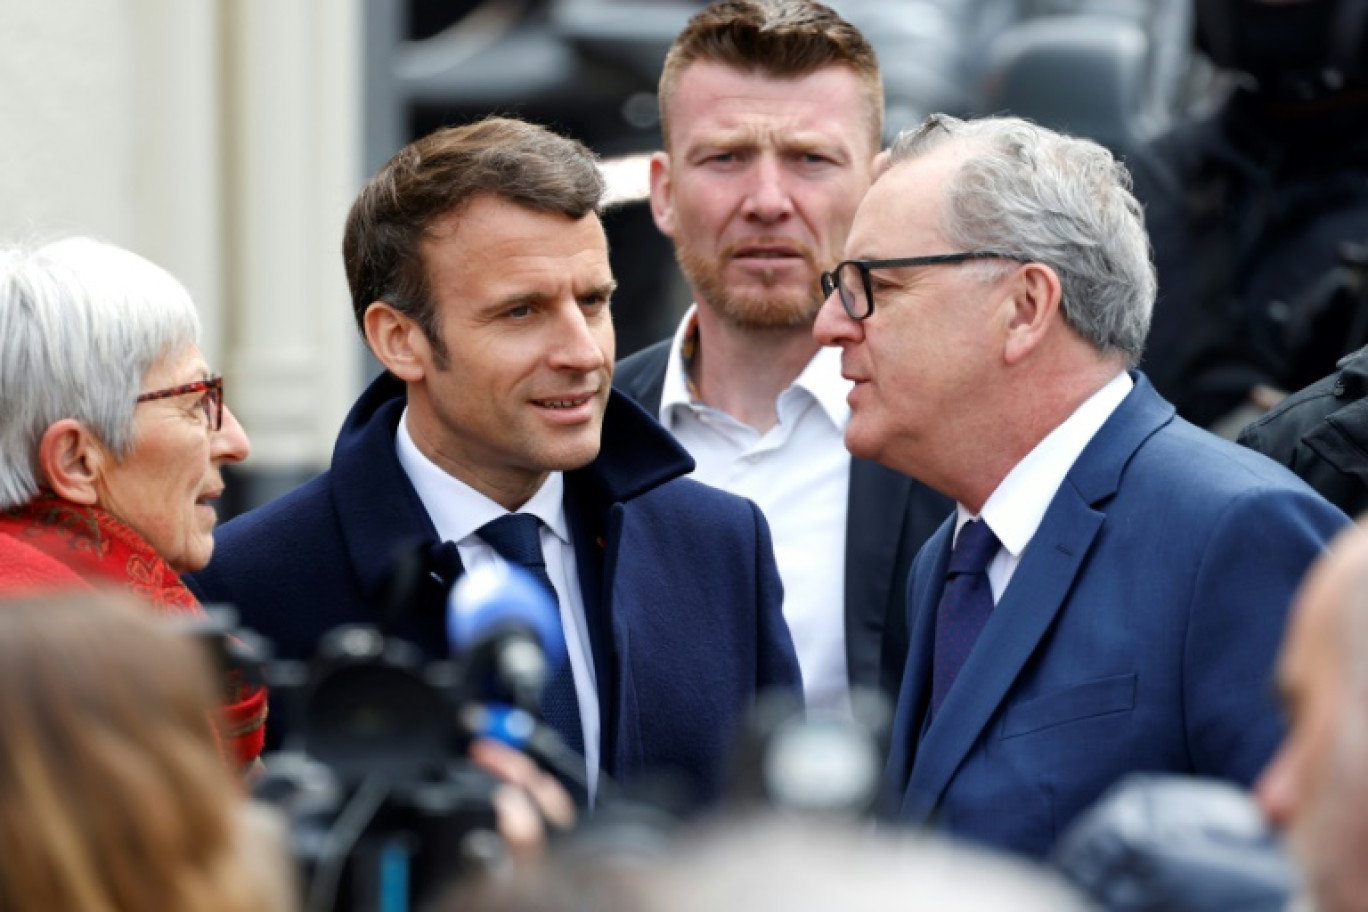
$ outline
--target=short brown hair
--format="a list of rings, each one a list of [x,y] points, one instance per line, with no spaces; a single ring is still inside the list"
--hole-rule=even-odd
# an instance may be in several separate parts
[[[829,66],[846,66],[853,70],[863,83],[870,110],[874,147],[881,145],[884,100],[882,83],[875,51],[862,33],[829,7],[814,0],[717,0],[693,16],[668,50],[658,88],[661,126],[667,148],[669,140],[668,106],[683,73],[694,61],[716,62],[738,70],[778,78],[793,78],[807,75]]]
[[[546,128],[515,119],[492,117],[471,124],[440,129],[403,147],[364,187],[348,214],[343,245],[343,256],[357,325],[364,333],[364,312],[374,301],[384,301],[414,320],[424,331],[440,364],[446,360],[445,350],[421,252],[422,240],[435,221],[459,212],[478,197],[490,195],[536,211],[560,214],[576,220],[597,211],[605,188],[594,154],[580,142],[557,135]]]

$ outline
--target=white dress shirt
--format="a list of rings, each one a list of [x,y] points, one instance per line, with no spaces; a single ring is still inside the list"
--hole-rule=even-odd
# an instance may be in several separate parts
[[[986,501],[978,517],[973,516],[962,504],[957,504],[956,539],[964,524],[973,519],[982,518],[1001,544],[987,571],[995,603],[999,601],[1060,486],[1084,449],[1133,388],[1133,380],[1123,370],[1085,401],[1065,420],[1036,445],[1007,475]]]
[[[564,480],[561,473],[551,473],[535,495],[516,512],[533,514],[541,520],[541,544],[547,572],[558,597],[562,622],[580,710],[588,778],[588,793],[591,805],[596,791],[600,748],[600,715],[593,660],[573,544],[563,505]],[[398,459],[424,506],[441,540],[455,542],[465,571],[469,572],[500,559],[492,547],[476,534],[482,526],[510,512],[437,466],[418,449],[407,429],[407,409],[396,430],[396,450]]]
[[[777,564],[784,588],[784,614],[793,638],[804,681],[806,705],[846,713],[850,712],[845,630],[845,550],[850,461],[843,439],[850,412],[846,397],[852,385],[840,376],[840,351],[822,347],[793,384],[777,398],[777,424],[763,434],[697,399],[692,391],[684,356],[685,342],[694,337],[696,308],[691,307],[678,328],[669,352],[658,419],[692,455],[696,463],[694,479],[750,499],[760,507],[770,524]]]

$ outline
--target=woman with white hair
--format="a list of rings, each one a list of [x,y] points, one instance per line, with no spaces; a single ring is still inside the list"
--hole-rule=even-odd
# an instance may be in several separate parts
[[[130,590],[159,613],[195,616],[204,612],[178,575],[207,565],[213,548],[214,502],[223,492],[222,465],[246,459],[250,446],[242,428],[224,404],[222,378],[212,373],[197,345],[201,325],[187,290],[165,270],[126,250],[85,238],[71,238],[34,249],[0,247],[0,593],[90,586]],[[266,704],[263,690],[232,679],[221,723],[221,743],[245,770],[261,752]]]

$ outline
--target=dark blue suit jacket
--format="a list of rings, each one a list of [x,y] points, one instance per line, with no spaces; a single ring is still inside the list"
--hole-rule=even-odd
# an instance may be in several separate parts
[[[584,469],[566,473],[565,497],[590,632],[600,702],[603,768],[622,783],[648,771],[680,773],[698,798],[712,798],[719,789],[732,739],[759,691],[780,687],[801,696],[801,679],[789,632],[781,612],[782,593],[765,518],[753,503],[680,477],[692,469],[692,461],[658,424],[631,401],[615,393],[607,405],[600,456]],[[331,469],[288,495],[225,525],[216,536],[216,549],[209,567],[186,580],[203,601],[237,605],[244,625],[273,640],[282,658],[312,657],[321,635],[339,624],[385,624],[435,658],[448,655],[444,629],[445,583],[412,599],[397,616],[385,607],[396,557],[437,544],[435,529],[395,456],[395,430],[405,402],[403,385],[387,374],[374,382],[354,407],[337,441]]]
[[[1272,693],[1272,667],[1292,595],[1305,570],[1347,518],[1279,465],[1183,422],[1138,374],[1135,388],[1081,454],[1057,493],[949,695],[922,734],[931,677],[934,622],[950,551],[953,521],[947,522],[918,555],[909,582],[911,644],[885,777],[885,794],[890,812],[910,823],[936,825],[956,835],[1033,855],[1045,855],[1063,829],[1110,785],[1130,771],[1169,771],[1251,782],[1271,756],[1284,732]]]
[[[848,490],[844,593],[844,610],[848,675],[851,686],[883,690],[890,701],[896,700],[907,653],[908,635],[905,600],[905,581],[916,552],[954,509],[953,501],[904,475],[869,460],[852,457]],[[671,340],[664,340],[618,363],[613,384],[640,402],[653,417],[659,413]]]

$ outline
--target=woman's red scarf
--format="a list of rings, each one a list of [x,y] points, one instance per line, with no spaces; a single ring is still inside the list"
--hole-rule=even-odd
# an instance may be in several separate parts
[[[0,513],[0,535],[8,535],[38,550],[93,584],[112,584],[138,596],[162,616],[206,617],[203,607],[168,565],[134,529],[101,508],[77,505],[51,494],[42,494],[28,504]],[[265,688],[248,684],[236,670],[229,675],[218,737],[244,770],[262,753],[267,709]],[[60,576],[50,574],[60,589]]]

